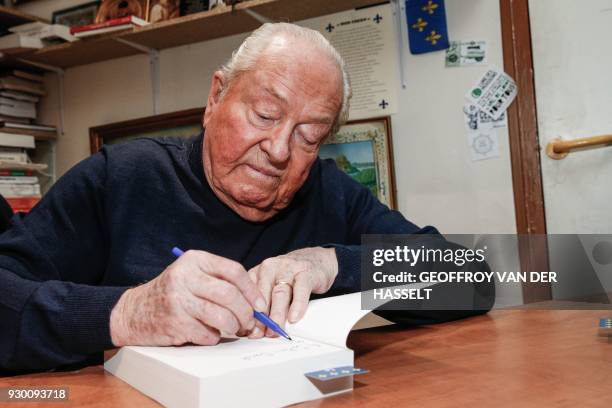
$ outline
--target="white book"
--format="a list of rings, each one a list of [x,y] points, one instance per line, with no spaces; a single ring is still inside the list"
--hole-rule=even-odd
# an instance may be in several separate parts
[[[0,176],[0,185],[5,184],[38,184],[39,182],[38,177],[32,176]]]
[[[352,367],[354,362],[353,351],[346,347],[347,336],[353,326],[369,314],[369,310],[361,310],[361,292],[347,295],[320,299],[311,301],[304,317],[297,323],[286,328],[293,341],[280,338],[265,338],[256,340],[226,337],[216,346],[152,347],[131,346],[122,348],[104,364],[105,369],[153,399],[168,407],[278,407],[321,398],[353,390],[353,376],[344,374],[327,381],[306,377],[306,373],[343,367]],[[376,316],[374,325],[389,324],[386,320]]]
[[[18,164],[26,164],[28,161],[28,157],[26,152],[20,152],[0,151],[0,162],[8,162]]]
[[[47,169],[48,165],[44,163],[30,163],[32,162],[23,163],[13,162],[0,159],[0,170],[25,170],[42,171]]]
[[[41,195],[40,184],[0,184],[0,194],[5,197],[17,197],[37,195]]]
[[[12,106],[16,108],[23,109],[27,109],[34,108],[35,110],[36,105],[34,102],[15,99],[14,99],[10,97],[2,96],[0,93],[0,104]]]
[[[30,107],[22,106],[18,106],[14,104],[8,104],[0,102],[0,114],[4,115],[34,119],[36,118],[36,109],[34,106]]]
[[[0,51],[9,53],[13,51],[19,51],[27,49],[41,49],[44,45],[41,39],[34,37],[21,35],[16,33],[5,35],[0,37]]]
[[[18,100],[33,102],[37,102],[39,101],[39,97],[32,95],[18,92],[8,91],[4,90],[0,91],[0,96],[11,98]]]
[[[9,28],[9,31],[25,36],[35,37],[44,41],[49,41],[54,42],[58,40],[69,41],[75,41],[77,38],[70,34],[70,27],[58,24],[48,24],[40,22],[32,22]]]
[[[117,31],[124,30],[135,27],[136,26],[130,23],[118,25],[104,27],[102,28],[91,30],[78,32],[73,35],[77,38],[80,38],[94,36],[103,34]]]
[[[35,139],[33,136],[17,134],[2,132],[0,132],[0,147],[6,147],[29,148],[35,148]]]

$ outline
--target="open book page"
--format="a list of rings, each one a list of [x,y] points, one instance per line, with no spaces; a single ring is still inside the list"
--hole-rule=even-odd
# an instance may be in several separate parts
[[[349,333],[358,322],[372,311],[361,309],[361,301],[362,291],[350,294],[319,299],[310,301],[307,311],[301,320],[294,324],[287,324],[286,331],[292,337],[296,336],[313,340],[338,347],[346,347],[346,341]],[[395,286],[394,288],[423,288],[432,285],[428,283],[415,284]],[[381,325],[383,318],[378,319],[372,319],[373,325],[360,325],[359,329]],[[388,302],[381,300],[377,307]]]
[[[371,310],[361,310],[361,292],[319,299],[310,301],[306,312],[302,319],[296,323],[287,325],[286,330],[292,338],[297,337],[307,338],[330,345],[341,347],[346,347],[346,339],[353,326]]]

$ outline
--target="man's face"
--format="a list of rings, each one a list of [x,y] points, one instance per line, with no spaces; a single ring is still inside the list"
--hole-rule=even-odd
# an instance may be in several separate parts
[[[218,71],[214,75],[204,118],[206,132],[204,150],[204,168],[207,179],[216,195],[243,218],[252,221],[262,221],[271,217],[287,206],[306,179],[324,138],[328,135],[341,107],[342,95],[342,76],[336,64],[306,43],[298,43],[278,36],[260,59],[255,70],[244,73],[235,79],[222,98],[218,93],[226,83],[222,73]]]

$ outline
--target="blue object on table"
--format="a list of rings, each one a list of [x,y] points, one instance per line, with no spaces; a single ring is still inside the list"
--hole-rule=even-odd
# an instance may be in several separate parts
[[[407,27],[411,54],[419,54],[441,50],[449,48],[449,43],[447,25],[446,21],[444,0],[406,0],[406,9]]]
[[[603,336],[608,336],[612,337],[612,318],[600,318],[599,323],[599,334]]]
[[[264,313],[258,311],[254,311],[254,317],[260,322],[281,336],[289,340],[293,340],[291,338],[280,326]],[[177,247],[173,247],[172,252],[177,258],[184,254],[184,251]]]
[[[315,380],[322,381],[327,381],[345,377],[368,373],[369,370],[358,368],[351,366],[342,366],[333,368],[321,370],[305,373],[305,376]]]

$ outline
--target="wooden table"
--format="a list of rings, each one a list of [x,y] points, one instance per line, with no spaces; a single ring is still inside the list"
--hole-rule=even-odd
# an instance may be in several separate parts
[[[371,373],[356,377],[355,390],[351,393],[302,404],[306,407],[322,406],[396,407],[405,406],[428,407],[612,407],[612,340],[597,335],[598,318],[609,315],[609,311],[512,310],[492,312],[485,316],[433,326],[405,329],[388,327],[352,333],[348,345],[356,351],[356,366],[369,369]],[[105,373],[100,365],[69,373],[48,373],[0,379],[0,386],[69,386],[71,406],[89,405],[103,407],[139,407],[158,406],[154,402],[118,379]],[[47,407],[61,407],[61,403],[46,403]],[[40,406],[44,404],[28,403],[23,406]],[[15,402],[6,407],[18,407]]]

